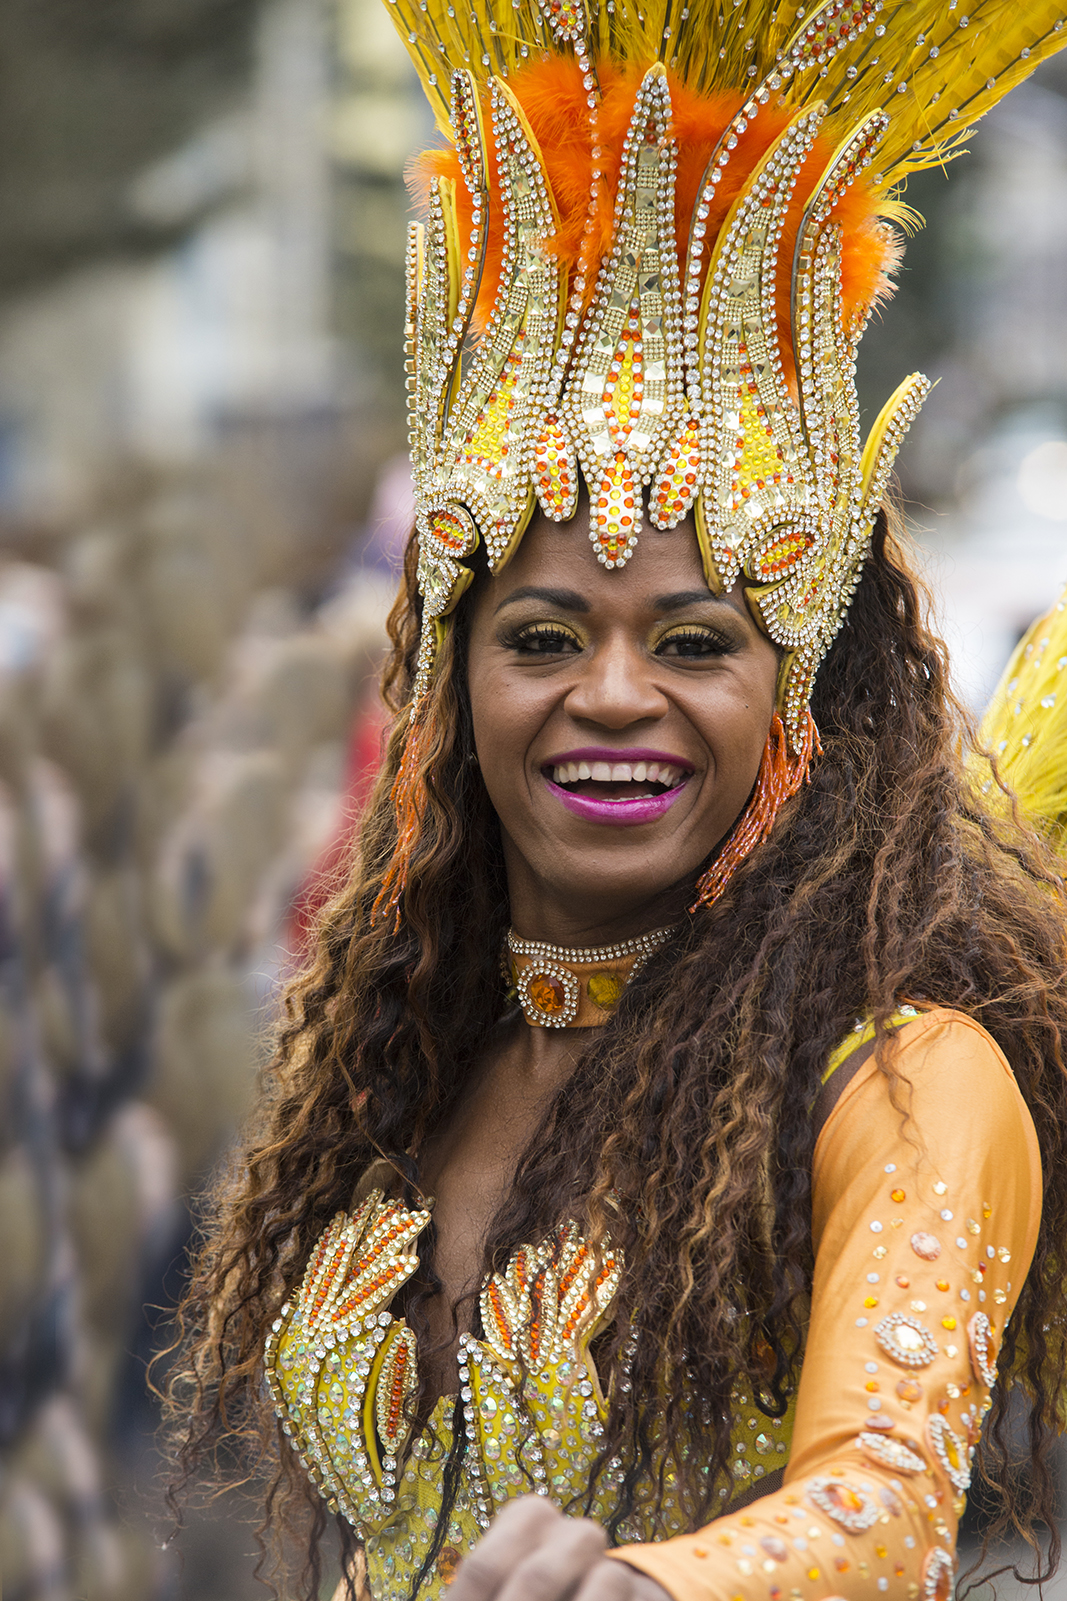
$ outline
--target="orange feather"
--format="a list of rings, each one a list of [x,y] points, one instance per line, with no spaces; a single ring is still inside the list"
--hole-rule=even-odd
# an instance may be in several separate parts
[[[573,59],[552,55],[508,79],[538,143],[560,225],[547,247],[569,271],[577,267],[591,186],[592,150],[587,101],[581,73]],[[883,205],[861,173],[831,212],[842,228],[842,286],[845,318],[865,314],[893,292],[892,276],[900,261],[901,243],[882,215]],[[673,113],[672,133],[679,143],[676,182],[676,231],[680,268],[684,267],[690,224],[706,166],[717,143],[744,100],[742,93],[698,94],[668,70]],[[603,180],[593,247],[596,262],[609,251],[623,143],[645,66],[599,62],[597,70],[603,96],[599,114]],[[709,213],[707,235],[713,241],[746,179],[789,120],[790,111],[768,106],[738,141],[738,157],[726,168]],[[786,217],[777,297],[778,323],[784,361],[790,377],[791,350],[789,301],[792,254],[803,209],[834,151],[830,140],[819,138],[804,165]],[[502,264],[503,214],[495,171],[490,182],[485,265],[473,319],[474,330],[485,331],[496,295]],[[412,161],[409,177],[415,197],[424,202],[434,176],[455,179],[461,232],[470,238],[472,205],[453,147],[429,150]],[[594,292],[592,273],[586,298]]]

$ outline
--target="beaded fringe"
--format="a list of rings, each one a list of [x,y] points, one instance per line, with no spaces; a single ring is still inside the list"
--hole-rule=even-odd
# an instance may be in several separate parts
[[[821,754],[819,734],[809,709],[805,708],[801,729],[801,743],[798,752],[791,752],[782,721],[776,710],[773,717],[753,794],[718,857],[698,883],[698,896],[690,910],[694,912],[717,901],[735,872],[751,853],[770,833],[782,804],[799,791],[808,778],[811,761],[816,753]]]

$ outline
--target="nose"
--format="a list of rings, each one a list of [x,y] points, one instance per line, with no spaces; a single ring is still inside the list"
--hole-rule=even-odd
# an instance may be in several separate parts
[[[620,730],[640,721],[654,720],[664,715],[668,709],[667,698],[655,682],[651,663],[644,652],[621,634],[610,637],[582,659],[578,676],[565,701],[565,709],[574,719]]]

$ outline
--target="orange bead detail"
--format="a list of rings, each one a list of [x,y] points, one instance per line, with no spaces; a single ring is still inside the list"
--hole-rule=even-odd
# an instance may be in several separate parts
[[[790,751],[784,727],[777,712],[773,716],[753,795],[715,861],[698,883],[698,897],[691,910],[714,904],[740,865],[769,834],[782,804],[798,792],[807,779],[812,758],[822,750],[818,732],[809,710],[805,709],[802,742],[799,752]]]

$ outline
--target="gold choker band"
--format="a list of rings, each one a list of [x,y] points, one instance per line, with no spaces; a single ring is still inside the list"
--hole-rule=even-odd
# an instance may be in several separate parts
[[[628,982],[640,970],[651,954],[673,934],[674,930],[666,927],[608,947],[566,948],[539,941],[526,941],[510,930],[507,937],[510,974],[528,1025],[538,1027],[587,1027],[601,1025],[617,1005]]]

